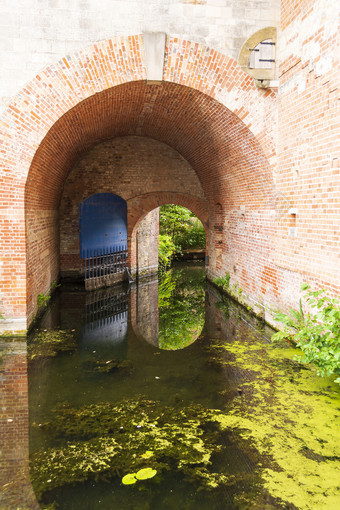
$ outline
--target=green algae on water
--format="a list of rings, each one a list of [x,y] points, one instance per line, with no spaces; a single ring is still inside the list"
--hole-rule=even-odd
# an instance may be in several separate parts
[[[120,361],[115,359],[112,359],[104,361],[94,360],[96,359],[90,359],[84,363],[84,370],[89,373],[93,372],[98,373],[104,373],[102,374],[118,372],[119,371],[120,375],[122,372],[131,373],[133,369],[133,365],[131,361],[127,360]]]
[[[162,406],[157,402],[141,398],[137,400],[125,400],[115,405],[106,403],[87,406],[78,409],[65,405],[56,409],[52,421],[41,425],[42,430],[47,427],[59,440],[58,447],[42,450],[32,454],[30,463],[32,484],[38,499],[43,498],[45,494],[52,490],[87,480],[105,480],[114,477],[122,478],[128,473],[164,473],[168,471],[179,471],[188,479],[196,481],[201,489],[213,489],[222,484],[233,485],[236,477],[211,470],[211,459],[213,454],[223,448],[218,439],[220,431],[214,420],[214,412],[199,405],[191,405],[178,408]],[[210,433],[204,433],[208,427]]]
[[[28,362],[35,361],[39,359],[55,357],[60,353],[73,351],[77,348],[77,344],[73,332],[62,330],[47,330],[38,332],[28,344],[27,349]]]
[[[300,510],[333,509],[340,507],[340,408],[340,401],[338,389],[331,381],[318,378],[312,368],[299,365],[293,358],[297,350],[283,346],[264,345],[254,334],[254,338],[241,339],[234,342],[215,345],[221,360],[227,358],[226,364],[236,367],[244,373],[244,380],[239,385],[240,395],[231,402],[227,413],[216,413],[216,419],[222,428],[233,429],[237,432],[245,448],[254,446],[265,460],[259,470],[263,486],[272,496],[281,500],[283,505],[293,505]]]

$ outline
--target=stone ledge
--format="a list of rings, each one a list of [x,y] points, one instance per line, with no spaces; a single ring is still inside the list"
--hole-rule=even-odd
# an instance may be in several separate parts
[[[0,319],[0,336],[26,336],[27,330],[27,321],[25,316],[21,318],[14,318]]]

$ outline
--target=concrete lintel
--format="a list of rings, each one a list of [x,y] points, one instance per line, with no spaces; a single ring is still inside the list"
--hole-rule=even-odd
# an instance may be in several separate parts
[[[11,335],[15,336],[17,335],[21,336],[26,335],[27,327],[27,321],[26,317],[22,317],[18,318],[14,318],[0,319],[0,335]]]
[[[158,82],[163,80],[163,73],[165,52],[166,34],[162,32],[152,32],[143,34],[144,40],[144,51],[145,61],[147,76],[147,81]]]

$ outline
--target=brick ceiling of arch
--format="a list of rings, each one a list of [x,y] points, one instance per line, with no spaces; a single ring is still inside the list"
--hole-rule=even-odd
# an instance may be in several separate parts
[[[259,183],[267,181],[268,162],[257,139],[235,114],[212,98],[192,88],[168,82],[152,85],[142,81],[137,81],[111,88],[91,96],[64,114],[51,128],[41,143],[32,162],[26,186],[26,204],[27,208],[54,209],[58,207],[65,179],[76,160],[93,145],[107,139],[119,136],[134,135],[149,137],[162,141],[178,151],[192,166],[197,173],[207,197],[221,203],[228,194],[228,205],[245,202],[257,208],[264,190]]]

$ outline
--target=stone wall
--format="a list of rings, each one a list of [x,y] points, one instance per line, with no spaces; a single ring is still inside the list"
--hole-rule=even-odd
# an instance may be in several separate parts
[[[109,0],[101,0],[100,4],[95,0],[20,0],[2,0],[0,4],[0,64],[2,71],[2,77],[0,85],[0,113],[4,109],[16,93],[45,66],[52,64],[63,57],[80,51],[91,44],[117,36],[124,36],[149,32],[165,32],[179,38],[188,40],[212,47],[236,59],[243,43],[253,32],[266,26],[277,26],[279,19],[279,0]]]

